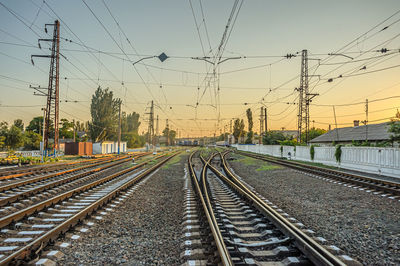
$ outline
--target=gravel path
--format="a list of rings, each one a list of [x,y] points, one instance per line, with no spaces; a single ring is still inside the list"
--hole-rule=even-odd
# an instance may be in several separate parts
[[[317,236],[321,236],[327,239],[329,244],[333,244],[341,248],[348,255],[367,265],[400,265],[400,202],[362,191],[325,181],[299,173],[287,168],[272,169],[260,171],[260,165],[264,163],[258,160],[253,163],[249,162],[249,159],[239,155],[231,155],[239,160],[229,161],[235,172],[256,189],[260,193],[275,204],[311,229],[315,231]]]
[[[181,229],[181,223],[183,200],[183,187],[184,165],[188,156],[184,154],[178,158],[174,158],[131,194],[129,198],[116,208],[112,214],[105,215],[102,220],[96,221],[96,225],[90,228],[90,231],[82,235],[81,239],[73,242],[72,246],[63,250],[65,256],[57,262],[62,265],[113,265],[117,264],[134,265],[178,265],[182,263],[180,259]]]

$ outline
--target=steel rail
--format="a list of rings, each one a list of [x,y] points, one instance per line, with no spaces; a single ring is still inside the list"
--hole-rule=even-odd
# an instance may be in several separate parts
[[[3,170],[5,171],[0,170],[0,180],[2,180],[14,178],[32,174],[39,172],[52,171],[50,170],[64,169],[71,165],[78,164],[83,164],[101,161],[109,160],[111,156],[108,156],[104,158],[91,159],[80,161],[69,162],[59,163],[47,165],[41,165],[30,167],[22,168],[15,168],[11,170]]]
[[[34,195],[42,191],[73,181],[83,177],[88,176],[97,172],[99,172],[111,167],[127,162],[131,160],[132,159],[128,158],[126,159],[116,160],[116,162],[105,162],[106,165],[81,173],[79,173],[75,175],[51,182],[42,186],[38,186],[32,189],[16,194],[12,195],[14,196],[6,197],[6,196],[2,199],[0,199],[0,206],[4,206],[5,205],[16,201],[20,199],[25,198],[31,195]]]
[[[25,185],[33,183],[62,175],[79,171],[84,170],[88,168],[95,167],[99,165],[115,161],[121,160],[127,160],[126,157],[124,158],[120,158],[107,161],[103,162],[99,162],[89,165],[83,166],[78,168],[70,169],[63,171],[55,173],[37,177],[24,179],[13,183],[0,186],[0,192],[6,191],[15,188]]]
[[[398,196],[400,195],[400,184],[398,183],[373,178],[359,175],[352,174],[340,171],[314,166],[304,164],[295,162],[291,162],[283,160],[275,159],[271,159],[266,157],[245,152],[237,151],[237,153],[243,155],[254,158],[273,163],[281,165],[298,170],[305,172],[309,172],[318,175],[337,180],[343,182],[347,182],[352,183],[358,185],[365,186],[377,190],[383,191]]]
[[[59,202],[65,199],[73,196],[78,193],[81,193],[90,189],[100,184],[104,183],[117,177],[123,174],[127,173],[145,165],[149,163],[153,158],[141,163],[134,166],[111,175],[92,182],[88,184],[79,187],[53,197],[47,200],[43,201],[31,206],[15,212],[6,216],[0,218],[0,229],[12,223],[20,220],[27,216],[39,211],[43,210],[43,209]],[[160,156],[156,157],[156,159],[166,156],[165,154]]]
[[[70,169],[63,171],[47,175],[31,178],[24,179],[13,183],[1,186],[0,187],[0,192],[1,192],[15,188],[32,183],[33,183],[54,177],[83,170],[88,168],[95,167],[99,165],[116,161],[122,160],[127,161],[131,159],[124,159],[128,157],[126,156],[120,156],[122,157],[111,158],[107,158],[107,160],[104,160],[100,162],[97,162],[93,164],[83,166],[78,168]],[[142,154],[144,155],[139,155],[134,158],[139,158],[146,155],[147,154]]]
[[[96,210],[104,205],[110,201],[118,195],[121,191],[125,190],[145,177],[154,171],[161,166],[166,162],[177,154],[176,152],[165,159],[146,170],[133,179],[117,188],[74,215],[30,243],[14,252],[0,261],[0,265],[8,265],[17,262],[18,260],[22,260],[39,251],[50,242],[56,240],[60,234],[63,234],[69,230],[78,223]],[[137,168],[138,165],[127,169],[123,170],[106,178],[109,180],[127,173]]]
[[[188,159],[189,170],[192,181],[194,184],[197,195],[200,200],[203,207],[204,212],[210,227],[221,261],[223,265],[234,265],[221,234],[213,212],[211,208],[208,207],[210,202],[206,203],[205,199],[200,187],[199,182],[195,173],[192,162],[193,156],[197,151],[191,153]],[[202,179],[204,183],[205,178],[205,174],[207,170],[207,164],[204,164],[202,171]],[[209,198],[207,197],[207,198],[209,202]]]
[[[226,163],[225,156],[228,152],[223,155],[220,153],[222,166],[225,172],[229,177],[226,176],[213,166],[210,163],[208,166],[214,173],[228,184],[236,191],[248,200],[253,203],[256,208],[267,217],[269,217],[272,223],[293,239],[296,245],[311,261],[317,265],[338,265],[342,266],[347,265],[327,250],[322,246],[291,223],[267,204],[246,186],[231,172]]]

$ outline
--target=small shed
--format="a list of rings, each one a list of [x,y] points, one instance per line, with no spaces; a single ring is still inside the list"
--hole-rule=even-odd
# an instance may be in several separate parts
[[[69,143],[65,143],[65,155],[92,155],[93,151],[93,146],[92,142],[67,142]]]
[[[93,154],[105,154],[118,153],[118,142],[112,141],[104,141],[102,142],[98,142],[93,144]],[[127,151],[127,142],[125,141],[121,141],[120,144],[120,153],[128,152]]]

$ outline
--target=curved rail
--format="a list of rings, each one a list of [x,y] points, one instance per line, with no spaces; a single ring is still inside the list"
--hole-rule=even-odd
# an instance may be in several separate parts
[[[206,178],[207,166],[209,161],[206,161],[200,156],[201,159],[204,164],[202,171],[201,178],[202,180],[203,192],[200,187],[199,182],[195,173],[192,160],[193,156],[196,152],[194,152],[188,157],[189,172],[195,187],[195,190],[200,200],[203,207],[204,212],[210,226],[211,231],[222,263],[224,265],[234,265],[231,258],[224,241],[216,220],[215,217],[208,194],[206,184]]]
[[[226,176],[209,163],[208,166],[214,173],[228,184],[232,188],[247,199],[252,202],[257,209],[266,216],[270,218],[272,223],[273,223],[282,231],[293,239],[296,245],[311,261],[317,265],[346,265],[342,261],[327,250],[303,232],[296,227],[277,212],[256,195],[239,180],[230,170],[226,165],[225,156],[228,153],[222,154],[220,152],[222,166],[228,177]]]

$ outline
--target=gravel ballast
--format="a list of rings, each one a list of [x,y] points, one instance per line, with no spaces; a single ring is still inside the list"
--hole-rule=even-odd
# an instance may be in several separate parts
[[[182,263],[180,259],[181,229],[181,224],[183,197],[184,166],[188,156],[184,154],[176,158],[174,158],[160,169],[118,206],[101,220],[96,220],[96,224],[90,227],[90,231],[81,235],[81,239],[72,242],[72,246],[61,251],[66,255],[57,263],[72,265],[113,265],[117,264],[136,265],[178,265]]]
[[[235,154],[233,157],[239,159],[229,161],[230,165],[238,175],[251,185],[261,194],[289,214],[316,232],[315,236],[321,236],[328,240],[329,244],[335,245],[342,249],[344,253],[366,265],[400,265],[400,203],[398,199],[394,200],[337,184],[330,183],[284,167],[275,168],[261,167],[265,162]]]

